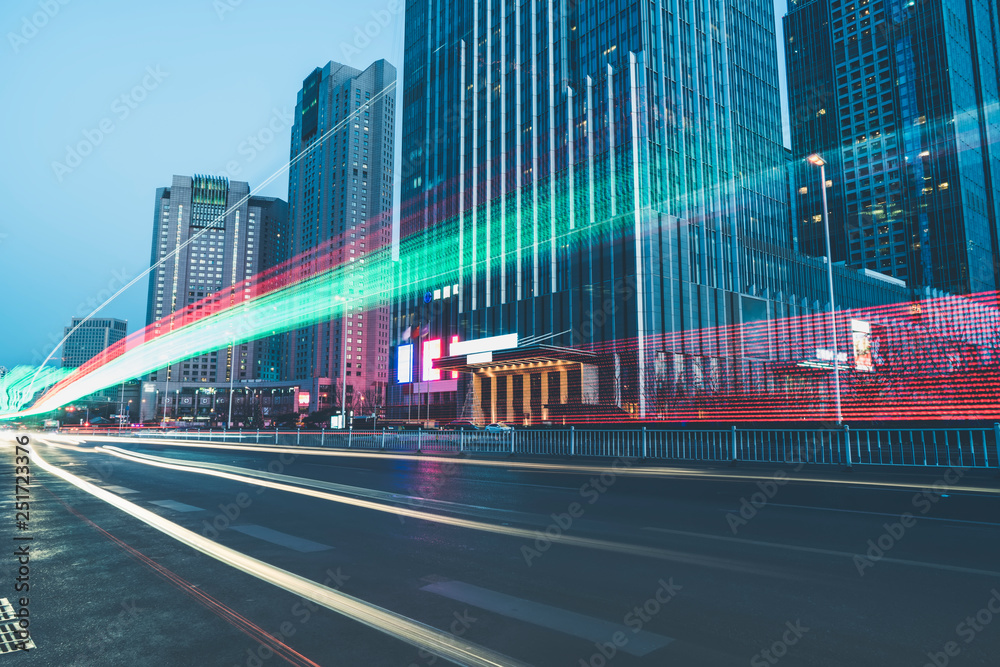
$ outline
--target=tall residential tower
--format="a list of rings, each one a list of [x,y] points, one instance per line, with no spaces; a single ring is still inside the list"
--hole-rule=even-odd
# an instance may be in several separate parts
[[[340,406],[343,399],[349,408],[364,411],[382,405],[388,374],[388,293],[371,305],[371,298],[388,287],[364,263],[374,250],[390,246],[392,239],[392,217],[396,68],[381,59],[362,71],[334,62],[314,70],[304,81],[296,103],[295,120],[292,130],[289,178],[291,253],[294,257],[310,256],[314,273],[337,267],[346,277],[345,303],[365,299],[367,306],[346,305],[343,317],[292,331],[288,342],[289,364],[285,379],[311,382],[311,410]]]
[[[287,219],[287,205],[282,200],[269,197],[249,197],[249,184],[210,176],[175,176],[171,186],[157,189],[155,204],[151,261],[157,268],[150,273],[147,312],[148,336],[162,335],[181,325],[184,311],[201,315],[228,307],[229,303],[208,297],[228,289],[235,299],[242,289],[242,298],[252,298],[251,278],[257,273],[283,260],[282,235]],[[149,380],[161,382],[237,383],[252,379],[267,379],[279,372],[280,349],[272,338],[240,344],[180,361],[152,374]]]

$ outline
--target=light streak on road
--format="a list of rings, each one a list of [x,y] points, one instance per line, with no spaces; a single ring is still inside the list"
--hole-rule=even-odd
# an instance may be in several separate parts
[[[461,528],[520,538],[532,541],[541,540],[573,546],[733,571],[737,571],[767,576],[784,576],[775,572],[747,566],[735,561],[640,545],[569,535],[564,532],[557,534],[531,529],[500,525],[436,514],[424,511],[389,505],[273,481],[250,475],[255,472],[247,470],[247,474],[236,474],[219,470],[205,469],[183,464],[146,460],[114,447],[106,447],[96,450],[133,462],[160,468],[212,476],[256,486],[260,486],[390,514]],[[284,478],[298,481],[295,477],[279,476]]]
[[[628,464],[623,456],[621,465],[558,464],[524,461],[475,459],[437,456],[424,454],[418,455],[353,451],[338,451],[316,447],[288,447],[268,445],[244,445],[203,441],[179,441],[170,439],[113,437],[101,440],[136,444],[152,444],[199,449],[218,449],[258,453],[301,454],[330,457],[358,458],[432,462],[495,467],[541,472],[588,474],[610,473],[619,476],[764,481],[773,480],[773,472],[764,473],[703,470],[660,466],[634,465],[637,459],[630,459]],[[790,483],[810,483],[921,491],[928,485],[923,482],[897,482],[835,477],[831,475],[808,474],[787,477]],[[1000,489],[992,487],[958,485],[949,487],[955,493],[965,492],[1000,496]],[[776,461],[775,466],[784,465]]]
[[[410,644],[420,649],[460,664],[476,667],[528,667],[524,663],[373,604],[317,583],[217,543],[59,468],[46,461],[34,448],[30,456],[37,466],[134,517],[170,537],[206,555],[248,574]]]

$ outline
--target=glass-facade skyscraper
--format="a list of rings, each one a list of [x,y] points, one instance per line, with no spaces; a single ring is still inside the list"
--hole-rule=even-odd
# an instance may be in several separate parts
[[[251,280],[257,273],[285,261],[287,206],[284,201],[271,197],[249,196],[250,189],[247,183],[214,176],[196,175],[192,177],[175,175],[170,186],[156,191],[150,264],[157,267],[149,273],[146,325],[148,338],[163,335],[185,324],[195,312],[200,317],[256,295]],[[282,357],[282,340],[271,337],[205,353],[170,365],[150,375],[149,380],[162,383],[225,383],[261,379],[275,379]],[[212,297],[226,292],[227,298]]]
[[[960,295],[996,290],[1000,276],[998,225],[1000,221],[1000,102],[997,64],[1000,33],[996,3],[991,0],[952,2],[945,0],[791,0],[785,25],[793,151],[797,164],[797,219],[800,247],[809,254],[822,255],[823,233],[818,174],[803,159],[812,152],[821,152],[828,163],[827,172],[834,259],[893,275],[914,286],[929,287]]]
[[[445,417],[449,404],[458,405],[454,416],[487,421],[498,418],[535,423],[566,403],[598,404],[616,414],[651,417],[668,414],[663,395],[686,376],[729,383],[777,350],[756,358],[713,333],[729,326],[820,309],[825,288],[819,263],[794,255],[789,232],[787,163],[783,148],[773,4],[768,0],[719,0],[699,4],[525,0],[519,2],[411,3],[407,6],[404,66],[400,261],[396,277],[400,295],[394,313],[397,416]],[[546,346],[526,352],[519,372],[514,353],[506,367],[456,365],[452,345],[516,334],[520,346]],[[876,278],[854,274],[856,285],[888,300],[891,289]],[[704,332],[681,341],[671,334],[682,331]],[[586,349],[592,359],[569,353]]]
[[[312,411],[340,405],[341,399],[361,412],[382,405],[388,373],[388,295],[371,305],[371,298],[386,288],[365,262],[378,248],[388,248],[392,240],[392,219],[396,68],[380,59],[362,71],[333,61],[309,74],[298,94],[292,131],[289,174],[291,257],[307,262],[316,273],[340,265],[345,272],[346,288],[343,298],[349,301],[366,300],[366,307],[348,305],[343,317],[293,331],[287,336],[288,362],[284,379],[308,381]]]

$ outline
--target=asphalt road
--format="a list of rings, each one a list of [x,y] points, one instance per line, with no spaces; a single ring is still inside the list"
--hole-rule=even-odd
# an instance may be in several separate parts
[[[752,665],[994,665],[1000,652],[1000,494],[996,471],[855,469],[852,473],[835,467],[652,467],[639,461],[461,458],[219,447],[31,434],[30,524],[24,531],[14,527],[15,449],[2,444],[0,595],[18,606],[16,537],[30,536],[30,630],[36,649],[0,656],[0,667],[112,665],[444,665]]]

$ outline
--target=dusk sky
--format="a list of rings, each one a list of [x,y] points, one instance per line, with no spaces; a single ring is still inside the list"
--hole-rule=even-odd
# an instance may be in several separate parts
[[[301,81],[316,67],[334,59],[361,68],[383,56],[402,70],[403,0],[376,0],[366,3],[295,0],[279,3],[256,0],[174,0],[169,3],[140,3],[123,1],[5,0],[0,11],[4,40],[0,57],[0,144],[3,148],[0,254],[6,285],[0,297],[0,365],[38,364],[52,351],[72,317],[87,315],[102,301],[148,268],[155,189],[170,184],[173,174],[217,174],[248,182],[254,189],[287,163],[292,113]],[[130,334],[144,326],[147,283],[145,277],[99,314],[128,320]],[[287,173],[281,172],[260,194],[287,198]],[[786,0],[775,0],[778,29]],[[83,143],[86,156],[69,152]],[[374,38],[361,33],[367,24]]]

